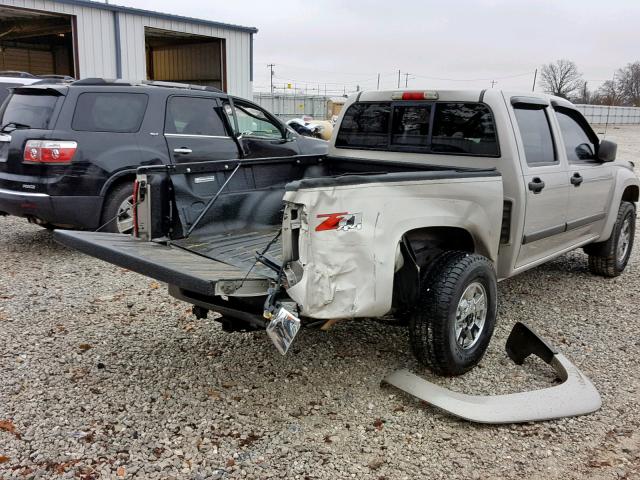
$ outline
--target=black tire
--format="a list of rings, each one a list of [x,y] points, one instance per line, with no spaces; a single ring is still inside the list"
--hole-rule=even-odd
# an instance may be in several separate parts
[[[636,213],[635,205],[630,202],[622,202],[620,206],[611,236],[607,241],[588,245],[583,249],[589,256],[588,260],[589,270],[594,274],[606,277],[615,277],[621,274],[624,270],[629,260],[633,246],[635,233]],[[627,247],[621,253],[620,244],[627,237]]]
[[[132,233],[132,228],[127,231],[120,231],[118,219],[119,211],[124,202],[128,199],[132,198],[133,194],[133,182],[128,182],[117,186],[110,191],[106,197],[103,208],[101,222],[101,231],[115,233]],[[121,220],[125,217],[121,216]]]
[[[421,287],[421,294],[417,307],[413,310],[409,323],[409,336],[413,352],[417,359],[428,367],[436,374],[450,376],[463,374],[479,363],[487,348],[494,330],[497,310],[497,283],[495,271],[489,259],[480,255],[456,251],[444,253],[436,259],[423,280]],[[459,344],[456,335],[456,313],[462,296],[468,288],[478,288],[477,284],[481,284],[486,300],[486,314],[483,327],[471,343],[465,347]],[[465,336],[460,338],[464,344],[467,340]]]

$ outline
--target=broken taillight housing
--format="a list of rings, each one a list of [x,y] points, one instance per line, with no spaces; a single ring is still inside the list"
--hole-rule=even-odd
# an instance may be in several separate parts
[[[73,141],[39,140],[28,140],[26,143],[23,156],[24,161],[32,163],[70,163],[77,149],[77,142]]]

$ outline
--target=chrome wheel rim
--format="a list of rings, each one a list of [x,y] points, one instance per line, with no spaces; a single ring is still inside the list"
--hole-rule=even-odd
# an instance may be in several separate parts
[[[478,282],[473,282],[464,291],[460,299],[456,310],[455,331],[455,338],[458,346],[466,350],[472,348],[478,341],[483,331],[485,325],[487,313],[487,295],[484,286]]]
[[[623,261],[628,253],[630,245],[631,239],[631,222],[628,216],[624,221],[622,225],[618,239],[617,250],[618,261]]]
[[[131,196],[122,202],[118,210],[116,221],[117,229],[119,233],[123,234],[127,234],[133,232],[133,197]]]

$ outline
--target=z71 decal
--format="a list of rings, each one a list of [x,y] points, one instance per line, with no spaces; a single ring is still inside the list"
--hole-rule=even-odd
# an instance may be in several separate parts
[[[358,230],[362,230],[362,213],[354,213],[340,212],[342,213],[321,214],[317,215],[317,218],[324,219],[314,230],[318,232],[322,231],[335,230],[343,231]]]

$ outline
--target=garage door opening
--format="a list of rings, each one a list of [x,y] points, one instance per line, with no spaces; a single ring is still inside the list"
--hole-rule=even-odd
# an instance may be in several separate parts
[[[0,6],[0,70],[26,72],[36,75],[55,75],[75,77],[76,72],[74,51],[73,20],[72,16]]]
[[[167,81],[212,86],[226,91],[225,58],[225,50],[224,39],[169,31],[145,27],[145,43],[147,70],[147,76],[148,80]]]

